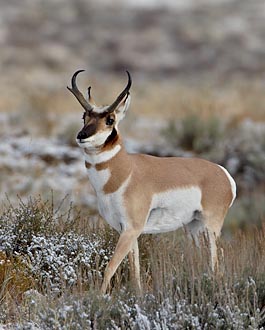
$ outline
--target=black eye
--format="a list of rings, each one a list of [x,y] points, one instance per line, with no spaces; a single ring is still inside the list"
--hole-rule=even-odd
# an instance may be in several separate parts
[[[107,117],[106,121],[106,125],[110,126],[113,125],[114,121],[115,120],[110,117]]]

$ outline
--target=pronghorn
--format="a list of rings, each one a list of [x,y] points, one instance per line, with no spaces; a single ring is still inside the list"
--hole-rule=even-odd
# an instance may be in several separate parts
[[[214,270],[217,261],[216,240],[220,233],[226,213],[236,197],[236,186],[235,182],[226,169],[216,164],[202,159],[169,157],[165,158],[156,157],[144,154],[130,154],[126,152],[118,128],[118,124],[125,115],[130,105],[130,88],[132,83],[130,74],[127,70],[128,82],[125,88],[111,105],[105,106],[97,106],[92,99],[89,86],[87,101],[78,88],[76,82],[77,75],[85,70],[78,70],[72,75],[71,88],[67,87],[73,94],[85,110],[83,117],[84,125],[76,139],[79,146],[83,148],[88,176],[97,196],[99,213],[120,235],[115,251],[105,271],[101,292],[105,293],[116,270],[124,258],[129,254],[130,267],[138,289],[141,292],[139,257],[137,238],[144,233],[160,233],[175,230],[184,225],[195,239],[200,233],[206,232],[209,240],[211,255],[211,265]]]

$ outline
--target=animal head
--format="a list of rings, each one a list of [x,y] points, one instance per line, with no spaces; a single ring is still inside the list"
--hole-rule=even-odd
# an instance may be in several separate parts
[[[85,70],[78,70],[73,75],[71,81],[71,87],[67,87],[73,94],[82,106],[84,110],[83,118],[84,124],[83,128],[79,132],[76,139],[79,146],[83,148],[92,149],[99,149],[114,139],[117,135],[118,125],[120,121],[125,115],[130,103],[130,95],[129,91],[132,83],[131,76],[127,70],[128,80],[127,85],[112,104],[107,106],[97,106],[93,100],[91,94],[91,87],[88,88],[88,96],[87,101],[76,85],[76,78],[79,73]]]

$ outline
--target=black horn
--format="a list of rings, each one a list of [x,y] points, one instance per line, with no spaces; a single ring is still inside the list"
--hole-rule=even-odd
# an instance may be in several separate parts
[[[92,99],[91,98],[91,86],[89,86],[87,91],[88,93],[88,100]]]
[[[91,112],[93,108],[87,101],[79,90],[76,84],[76,79],[77,75],[81,72],[83,72],[86,70],[77,70],[73,75],[71,81],[71,88],[67,86],[67,89],[73,93],[73,94],[82,106],[86,111]]]
[[[130,94],[129,93],[130,88],[132,84],[132,80],[129,72],[126,69],[126,72],[128,76],[128,81],[127,85],[114,102],[107,108],[106,112],[110,113],[114,111],[126,95]]]
[[[88,99],[89,103],[93,105],[94,107],[96,104],[92,96],[91,95],[91,86],[89,86],[87,90],[88,95]]]

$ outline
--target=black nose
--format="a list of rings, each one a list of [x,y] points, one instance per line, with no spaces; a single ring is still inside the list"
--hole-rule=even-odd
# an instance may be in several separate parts
[[[80,131],[77,136],[77,139],[81,140],[84,139],[88,138],[88,136],[86,132],[84,131]]]

